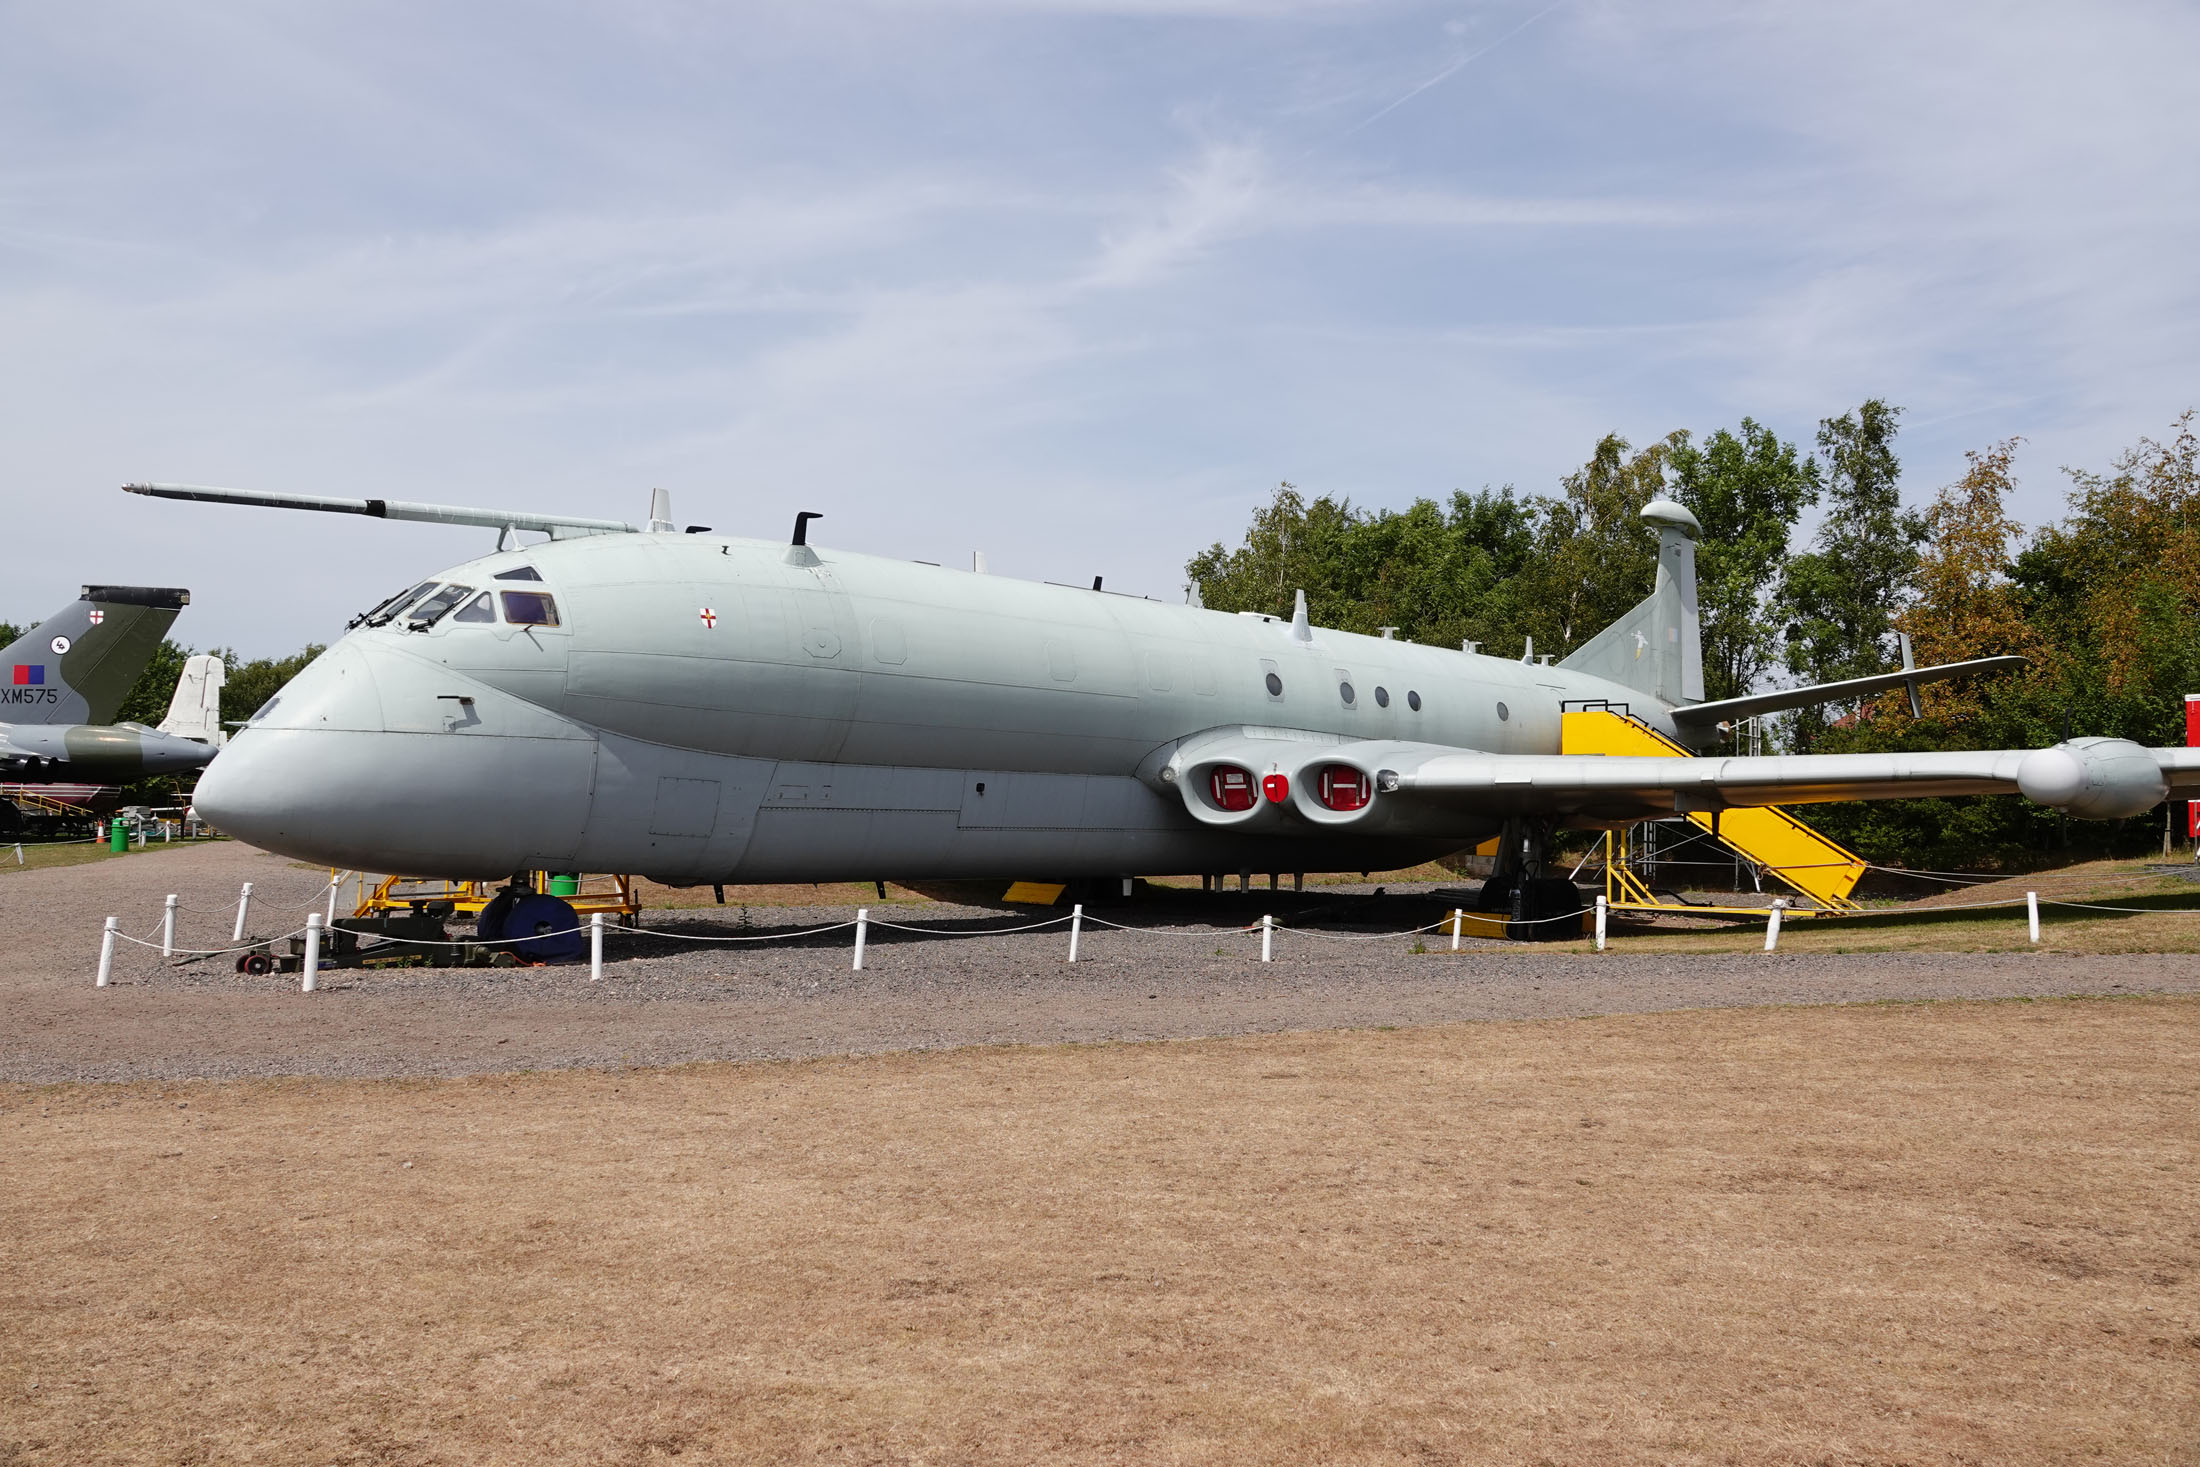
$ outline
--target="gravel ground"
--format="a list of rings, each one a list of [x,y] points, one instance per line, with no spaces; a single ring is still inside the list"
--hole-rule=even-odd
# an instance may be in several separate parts
[[[872,929],[865,971],[850,971],[851,931],[786,942],[714,945],[619,933],[609,943],[604,981],[590,984],[586,966],[328,972],[318,995],[299,994],[295,976],[242,977],[228,957],[169,963],[154,949],[124,944],[111,989],[93,988],[101,919],[115,913],[127,934],[157,938],[163,896],[179,894],[179,945],[227,946],[239,883],[255,882],[255,930],[288,931],[316,904],[324,874],[224,841],[81,867],[0,874],[0,1081],[38,1082],[289,1075],[400,1076],[813,1056],[987,1044],[1132,1041],[1249,1033],[1779,1004],[2200,991],[2200,966],[2190,956],[2054,954],[1628,955],[1622,942],[1606,955],[1470,940],[1455,955],[1445,939],[1379,936],[1439,919],[1444,905],[1425,889],[1214,898],[1176,894],[1096,914],[1146,930],[1086,929],[1078,964],[1067,964],[1067,929],[951,938]],[[853,908],[788,906],[736,909],[645,913],[644,925],[693,936],[782,933],[853,918]],[[964,934],[1034,921],[1032,913],[898,903],[874,909],[882,919]],[[1267,909],[1283,920],[1272,964],[1258,963],[1259,936],[1240,929]]]

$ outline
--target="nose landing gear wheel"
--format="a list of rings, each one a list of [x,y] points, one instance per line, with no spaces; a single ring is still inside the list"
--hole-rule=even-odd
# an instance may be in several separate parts
[[[238,958],[236,966],[238,972],[252,976],[266,976],[273,972],[275,967],[274,959],[267,953],[250,953]]]

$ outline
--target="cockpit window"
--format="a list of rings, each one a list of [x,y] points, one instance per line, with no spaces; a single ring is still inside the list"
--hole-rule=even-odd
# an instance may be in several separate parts
[[[408,627],[413,630],[424,630],[431,627],[454,607],[473,594],[473,588],[459,585],[445,585],[410,610],[406,617]]]
[[[387,599],[370,610],[355,618],[350,625],[381,626],[394,619],[399,612],[432,589],[437,584],[431,580],[411,587]]]
[[[524,581],[539,582],[541,578],[538,572],[530,565],[522,565],[515,568],[497,573],[494,578],[503,581]]]
[[[478,594],[453,614],[453,621],[458,622],[492,623],[497,619],[491,594],[485,591]]]
[[[501,593],[505,620],[516,625],[559,626],[560,621],[553,597],[546,593],[505,591]]]

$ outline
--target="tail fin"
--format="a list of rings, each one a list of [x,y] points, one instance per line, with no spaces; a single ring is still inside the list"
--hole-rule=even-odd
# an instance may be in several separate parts
[[[187,589],[111,586],[85,586],[80,599],[51,616],[0,652],[0,720],[29,723],[110,723],[183,606],[190,601]]]
[[[220,697],[226,678],[226,665],[219,656],[201,654],[187,659],[167,714],[157,727],[157,731],[220,747],[227,741],[220,717]]]
[[[1656,579],[1652,595],[1563,660],[1560,666],[1611,680],[1674,705],[1703,701],[1704,691],[1694,554],[1701,527],[1688,509],[1671,500],[1655,499],[1643,509],[1642,517],[1658,529],[1659,543]]]

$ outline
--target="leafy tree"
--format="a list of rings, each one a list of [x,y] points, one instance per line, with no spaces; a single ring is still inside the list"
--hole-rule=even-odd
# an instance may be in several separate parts
[[[2024,672],[1923,689],[1924,719],[1912,720],[1901,693],[1877,701],[1851,724],[1828,731],[1820,745],[1828,751],[2038,746],[2068,734],[2112,734],[2152,746],[2182,743],[2182,693],[2200,690],[2200,451],[2187,413],[2168,444],[2147,439],[2118,457],[2109,475],[2074,470],[2067,516],[2026,536],[2005,509],[2013,488],[2014,440],[1973,454],[1965,477],[1941,493],[1926,513],[1931,535],[1915,572],[1915,599],[1902,615],[1923,659],[2015,652],[2033,659]],[[2035,866],[2049,858],[2077,859],[2149,849],[2159,837],[2159,815],[2106,824],[2072,821],[2020,799],[1972,798],[1817,807],[1812,820],[1872,860],[1949,869]]]
[[[1630,458],[1627,439],[1607,433],[1584,466],[1562,481],[1562,495],[1533,501],[1537,530],[1533,556],[1521,574],[1524,627],[1534,636],[1538,653],[1568,654],[1647,596],[1655,580],[1656,537],[1640,518],[1641,509],[1665,491],[1665,464],[1680,434],[1658,441]]]
[[[2187,411],[2168,444],[2145,438],[2117,458],[2108,476],[2073,470],[2072,512],[2064,521],[2043,527],[2013,568],[2029,617],[2056,652],[2063,714],[2077,734],[2113,734],[2153,745],[2182,743],[2182,693],[2200,690],[2200,448]]]
[[[139,723],[155,727],[167,714],[186,662],[194,650],[171,639],[164,639],[154,651],[143,671],[121,703],[115,721]]]
[[[2024,529],[2006,510],[2015,487],[2012,471],[2016,439],[1968,454],[1969,469],[1960,480],[1942,489],[1922,515],[1925,542],[1912,575],[1910,602],[1899,619],[1921,662],[1953,661],[1975,656],[2018,654],[2036,659],[2025,673],[1928,684],[1920,689],[1923,717],[1913,719],[1905,691],[1875,697],[1855,717],[1824,731],[1817,744],[1820,752],[1903,751],[2025,746],[2041,740],[2038,715],[2041,687],[2057,678],[2057,657],[2027,620],[2022,592],[2010,575]],[[1815,823],[1873,859],[1933,867],[2025,864],[2027,853],[2057,844],[2067,822],[2040,807],[1999,797],[1965,797],[1821,807]]]
[[[1706,698],[1717,701],[1751,692],[1774,664],[1775,641],[1766,603],[1786,564],[1791,531],[1803,508],[1817,499],[1821,481],[1816,463],[1747,416],[1734,433],[1720,428],[1697,446],[1685,431],[1672,435],[1668,458],[1675,497],[1696,515],[1704,531],[1697,562]]]
[[[1817,440],[1828,510],[1809,551],[1788,559],[1776,599],[1786,633],[1785,661],[1789,671],[1814,684],[1884,672],[1893,662],[1893,618],[1902,607],[1924,529],[1921,516],[1901,508],[1898,459],[1893,449],[1901,409],[1872,398],[1855,411],[1821,421]],[[1795,717],[1792,734],[1799,749],[1814,747],[1826,725],[1823,710],[1805,709]]]
[[[1368,634],[1394,625],[1407,640],[1449,645],[1465,638],[1495,642],[1519,637],[1519,573],[1535,552],[1533,509],[1506,491],[1454,494],[1448,507],[1423,498],[1402,512],[1367,513],[1327,496],[1308,501],[1288,482],[1256,513],[1241,547],[1230,551],[1217,542],[1186,565],[1207,606],[1220,610],[1289,615],[1296,589],[1308,592],[1310,615],[1320,624]]]

